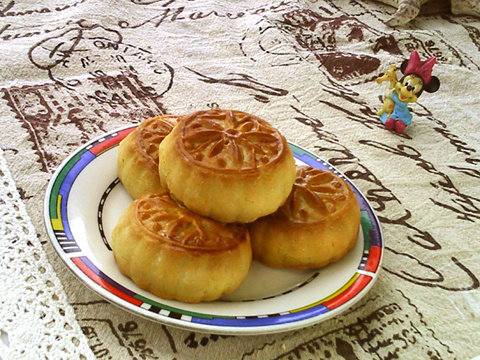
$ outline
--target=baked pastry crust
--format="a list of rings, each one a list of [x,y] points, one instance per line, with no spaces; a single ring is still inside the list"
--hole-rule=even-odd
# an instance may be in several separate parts
[[[165,299],[173,299],[185,302],[211,301],[235,290],[243,281],[247,275],[252,259],[250,239],[246,226],[239,224],[224,224],[200,216],[180,206],[170,198],[169,194],[152,194],[133,201],[119,219],[112,233],[111,245],[116,262],[121,272],[133,280],[139,287]]]
[[[224,222],[249,223],[262,216],[275,212],[287,198],[292,188],[295,178],[295,165],[293,154],[284,137],[266,121],[243,111],[217,110],[200,111],[182,118],[174,129],[159,146],[159,168],[160,176],[174,198],[179,200],[188,208],[196,213]]]
[[[117,166],[118,175],[127,192],[135,199],[147,194],[156,193],[162,193],[168,191],[160,182],[158,171],[158,146],[171,131],[176,124],[178,116],[157,116],[143,121],[139,126],[120,142],[118,151]]]
[[[307,166],[298,166],[297,175],[292,191],[286,203],[275,213],[257,220],[249,226],[254,258],[269,266],[277,268],[310,269],[323,267],[342,258],[356,245],[360,222],[360,209],[354,193],[346,181],[331,171],[317,169]]]

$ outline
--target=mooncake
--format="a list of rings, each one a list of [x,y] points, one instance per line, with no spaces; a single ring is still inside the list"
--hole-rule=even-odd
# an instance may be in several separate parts
[[[273,214],[261,218],[249,225],[254,258],[267,265],[275,268],[308,269],[320,268],[339,260],[355,247],[360,224],[360,210],[355,194],[347,182],[332,171],[317,169],[307,166],[298,166],[296,179],[291,193],[283,206]]]
[[[129,194],[135,199],[140,197],[146,194],[167,192],[167,190],[160,182],[158,170],[158,146],[171,131],[176,124],[177,116],[157,116],[143,121],[139,126],[120,142],[118,151],[117,164],[118,177]]]
[[[207,111],[199,111],[181,118],[177,125],[159,146],[159,174],[172,196],[194,212],[225,223],[235,222],[242,223],[251,222],[258,218],[274,212],[284,203],[291,191],[295,178],[295,163],[291,149],[282,134],[268,122],[256,116],[240,111],[214,109]]]
[[[241,224],[224,224],[198,215],[179,205],[166,194],[150,194],[133,201],[120,217],[111,235],[111,246],[118,269],[141,288],[163,298],[187,302],[213,301],[225,294],[233,292],[243,281],[248,273],[252,258],[250,239],[246,226]]]

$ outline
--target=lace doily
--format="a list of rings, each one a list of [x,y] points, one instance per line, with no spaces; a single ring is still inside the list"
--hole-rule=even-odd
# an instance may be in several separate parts
[[[2,220],[0,224],[0,280],[4,290],[0,294],[0,360],[19,359],[38,359],[39,354],[48,354],[46,358],[57,359],[89,359],[94,358],[80,327],[76,321],[73,310],[67,302],[67,298],[59,280],[47,260],[3,156],[3,152],[0,148],[0,216]]]

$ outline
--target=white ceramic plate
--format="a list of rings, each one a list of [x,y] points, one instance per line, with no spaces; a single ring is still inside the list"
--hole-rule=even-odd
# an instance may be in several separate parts
[[[110,234],[119,216],[132,200],[118,180],[116,168],[117,145],[135,127],[131,126],[105,135],[78,149],[63,162],[50,180],[45,199],[45,221],[47,230],[55,250],[68,267],[87,286],[111,302],[138,315],[169,325],[200,331],[221,334],[253,334],[281,332],[311,325],[339,314],[354,304],[371,288],[380,270],[384,246],[379,223],[371,207],[363,195],[351,183],[361,207],[361,228],[359,232],[357,246],[340,261],[320,270],[302,271],[272,269],[254,261],[245,282],[233,293],[217,301],[207,303],[191,304],[161,299],[139,288],[118,270],[109,245]],[[331,170],[343,175],[319,158],[295,145],[290,144],[297,163]]]

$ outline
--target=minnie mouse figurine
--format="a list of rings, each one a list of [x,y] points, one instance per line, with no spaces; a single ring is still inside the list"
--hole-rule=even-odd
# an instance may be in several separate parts
[[[422,62],[417,51],[413,51],[410,56],[409,60],[403,61],[400,69],[403,75],[399,82],[397,79],[395,65],[391,65],[388,71],[381,77],[377,78],[377,83],[379,84],[385,81],[390,81],[389,90],[393,90],[389,96],[385,98],[382,109],[377,112],[377,114],[387,130],[394,130],[398,133],[403,133],[405,129],[411,122],[412,116],[408,108],[408,103],[415,103],[424,90],[430,93],[436,92],[440,86],[440,82],[438,78],[431,75],[433,67],[436,62],[436,57],[432,57]]]

